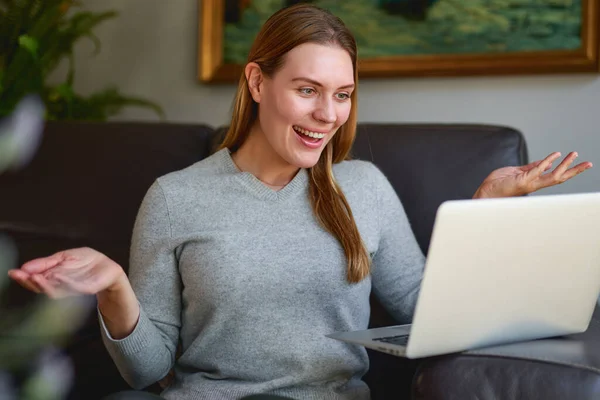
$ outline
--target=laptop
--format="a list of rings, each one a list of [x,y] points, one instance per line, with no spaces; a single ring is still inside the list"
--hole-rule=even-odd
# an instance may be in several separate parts
[[[348,332],[335,332],[326,337],[364,346],[371,349],[410,359],[447,354],[502,344],[579,333],[587,330],[600,292],[600,193],[534,196],[496,199],[456,200],[444,202],[437,211],[422,283],[412,324]]]

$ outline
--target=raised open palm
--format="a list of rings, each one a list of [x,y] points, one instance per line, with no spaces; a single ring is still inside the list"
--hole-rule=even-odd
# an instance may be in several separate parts
[[[27,289],[40,293],[44,293],[53,298],[58,298],[72,295],[93,294],[115,287],[122,279],[126,279],[124,271],[119,265],[103,254],[90,248],[78,248],[59,252],[48,257],[35,259],[26,263],[19,269],[9,270],[9,276]]]
[[[591,162],[583,162],[573,167],[569,168],[578,155],[576,152],[570,152],[561,163],[551,172],[545,173],[552,168],[552,163],[560,157],[561,153],[555,152],[545,158],[520,167],[506,167],[495,170],[484,180],[474,197],[484,198],[517,196],[529,194],[538,190],[563,183],[593,166]]]

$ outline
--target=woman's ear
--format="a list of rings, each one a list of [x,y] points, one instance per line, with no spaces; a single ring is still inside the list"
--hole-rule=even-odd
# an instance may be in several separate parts
[[[246,79],[248,83],[248,88],[253,99],[256,103],[260,103],[262,89],[263,87],[263,75],[259,65],[253,62],[251,62],[246,65],[245,69],[245,73]]]

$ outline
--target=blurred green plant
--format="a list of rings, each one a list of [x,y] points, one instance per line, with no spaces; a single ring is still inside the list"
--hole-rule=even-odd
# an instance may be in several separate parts
[[[160,118],[164,118],[163,110],[158,104],[142,98],[122,95],[116,87],[110,87],[88,96],[77,94],[73,88],[75,77],[74,44],[84,37],[94,41],[96,55],[100,49],[100,42],[92,30],[99,24],[117,16],[116,11],[94,12],[78,10],[82,5],[77,0],[0,0],[0,117],[10,114],[18,102],[25,96],[32,93],[38,94],[44,102],[46,109],[45,120],[105,120],[129,106],[145,107],[154,111]],[[48,83],[48,77],[64,60],[68,61],[68,70],[64,82],[53,84]]]
[[[34,301],[18,307],[9,307],[10,301],[6,297],[10,282],[7,273],[9,269],[17,267],[17,251],[9,237],[0,234],[0,400],[60,400],[66,398],[72,382],[73,372],[70,360],[57,349],[74,331],[80,327],[91,310],[93,305],[90,299],[82,296],[69,298],[62,300],[51,300],[43,295],[36,296]],[[45,108],[38,95],[28,95],[18,102],[13,112],[0,120],[0,173],[9,169],[17,169],[27,164],[35,154],[43,129],[43,119]]]

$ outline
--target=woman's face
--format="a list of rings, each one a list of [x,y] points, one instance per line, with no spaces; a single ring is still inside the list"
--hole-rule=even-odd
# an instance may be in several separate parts
[[[270,78],[265,77],[260,87],[258,119],[260,130],[276,154],[291,165],[301,168],[310,168],[316,164],[325,146],[332,138],[340,126],[347,121],[351,108],[350,96],[354,88],[354,72],[351,58],[347,51],[337,46],[328,46],[311,43],[307,43],[298,46],[290,51],[285,58],[283,67]]]

